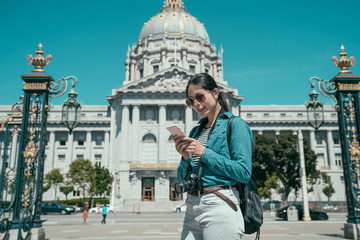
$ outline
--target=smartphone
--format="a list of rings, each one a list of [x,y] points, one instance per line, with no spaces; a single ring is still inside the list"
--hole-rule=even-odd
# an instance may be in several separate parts
[[[178,127],[174,125],[173,126],[167,127],[168,131],[170,131],[173,136],[177,136],[186,137],[185,133]]]

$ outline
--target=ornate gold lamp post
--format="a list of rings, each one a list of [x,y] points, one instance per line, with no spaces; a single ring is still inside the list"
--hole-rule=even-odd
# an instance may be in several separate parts
[[[338,114],[338,120],[341,142],[342,158],[345,184],[347,207],[348,211],[347,222],[344,227],[345,238],[357,239],[359,236],[356,225],[360,223],[360,215],[358,209],[360,209],[360,149],[359,144],[360,122],[359,109],[360,105],[359,96],[360,88],[359,84],[360,80],[360,76],[355,75],[348,69],[355,64],[355,57],[348,58],[344,46],[341,46],[340,58],[334,57],[332,59],[335,65],[341,68],[337,76],[329,81],[312,76],[309,80],[312,88],[311,99],[305,103],[308,111],[309,124],[317,129],[321,126],[324,121],[322,108],[323,102],[317,100],[317,94],[315,90],[315,82],[318,81],[318,88],[323,95],[327,97],[332,97],[335,101],[333,106],[336,110]]]
[[[48,112],[50,109],[50,99],[54,97],[59,97],[65,93],[68,85],[67,80],[77,78],[73,77],[63,78],[57,81],[61,84],[60,88],[55,82],[51,76],[46,73],[43,67],[49,64],[52,58],[51,54],[43,57],[42,45],[40,43],[35,57],[28,55],[27,57],[29,64],[36,67],[28,74],[20,76],[24,81],[24,93],[18,106],[21,110],[22,121],[8,119],[3,125],[4,136],[8,136],[7,132],[12,130],[14,135],[15,129],[18,136],[18,151],[17,155],[13,153],[17,145],[16,140],[9,148],[4,141],[2,153],[3,164],[2,165],[0,183],[0,215],[1,219],[0,226],[0,231],[3,235],[6,240],[9,236],[10,229],[18,230],[17,239],[30,239],[33,232],[32,228],[40,228],[43,222],[40,218],[41,213],[42,191],[44,168],[45,146],[45,140]],[[72,90],[69,94],[69,99],[65,103],[63,109],[68,114],[63,119],[70,131],[79,124],[80,118],[72,115],[73,113],[81,115],[81,107],[76,98],[77,95],[74,90],[75,83],[72,81]],[[37,231],[36,236],[40,239],[44,239],[45,235],[44,231]],[[7,157],[9,151],[14,157],[11,158]],[[17,126],[21,126],[19,132]],[[8,205],[2,203],[8,201]],[[11,128],[12,125],[17,127]],[[12,180],[10,176],[14,176]]]

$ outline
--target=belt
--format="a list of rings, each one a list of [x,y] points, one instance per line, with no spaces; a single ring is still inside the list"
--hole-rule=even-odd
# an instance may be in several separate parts
[[[220,190],[229,189],[232,187],[235,187],[235,185],[233,186],[228,186],[216,187],[212,187],[202,188],[204,189],[200,191],[200,194],[204,195],[208,194],[213,193],[221,198],[225,201],[236,211],[238,210],[238,209],[235,203],[223,194],[219,192]],[[198,191],[197,191],[188,192],[188,194],[192,196],[196,196],[198,195]]]

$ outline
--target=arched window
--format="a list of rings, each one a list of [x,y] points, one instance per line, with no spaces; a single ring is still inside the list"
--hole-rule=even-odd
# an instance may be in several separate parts
[[[157,140],[156,138],[153,134],[149,133],[145,135],[144,135],[142,139],[141,156],[141,161],[145,163],[149,163],[156,162],[158,159],[158,151]]]
[[[149,133],[149,134],[144,135],[142,139],[142,142],[147,143],[156,143],[157,141],[156,137],[152,134]]]

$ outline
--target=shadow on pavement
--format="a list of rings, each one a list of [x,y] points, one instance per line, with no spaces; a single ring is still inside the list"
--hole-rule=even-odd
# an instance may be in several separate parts
[[[344,235],[340,234],[320,234],[318,235],[324,236],[336,238],[344,238]]]

